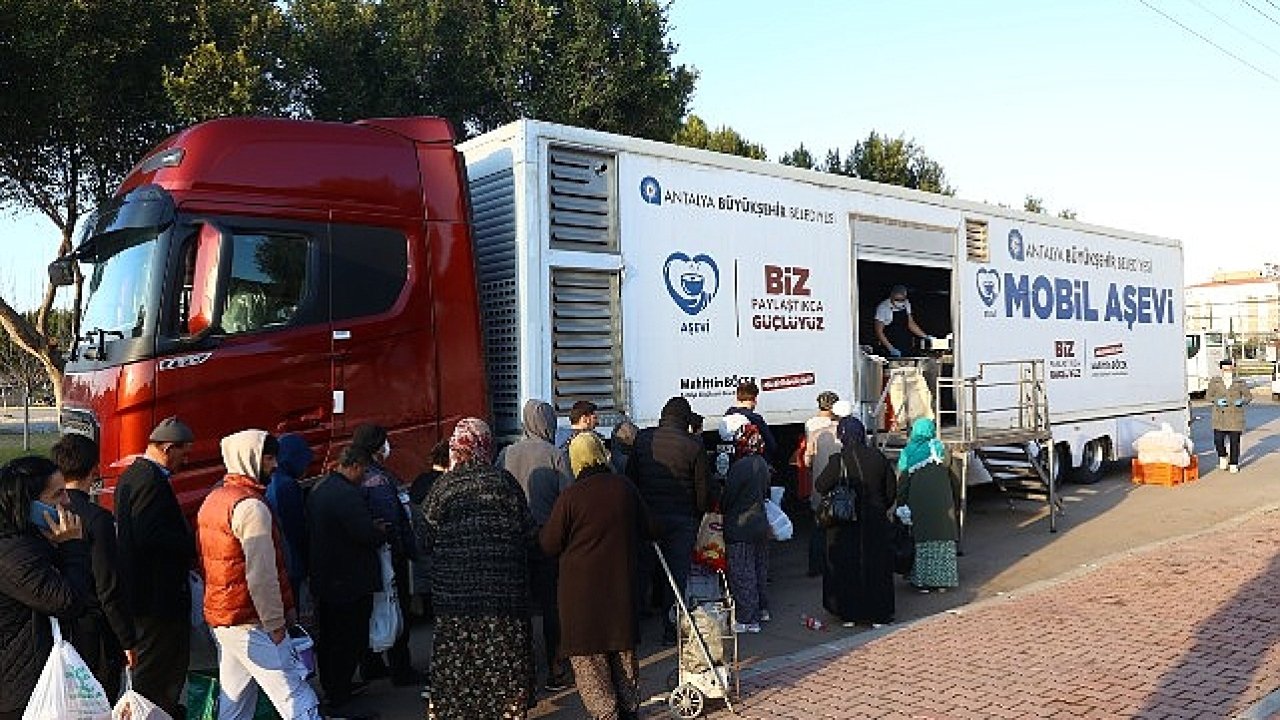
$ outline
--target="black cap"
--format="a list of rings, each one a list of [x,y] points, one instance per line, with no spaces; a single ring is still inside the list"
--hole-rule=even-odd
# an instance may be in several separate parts
[[[189,427],[174,415],[163,420],[154,428],[149,437],[149,443],[192,443],[195,435]]]
[[[587,415],[591,415],[596,413],[598,409],[597,405],[589,401],[581,400],[574,403],[569,412],[569,419],[571,423],[577,423],[583,417]]]

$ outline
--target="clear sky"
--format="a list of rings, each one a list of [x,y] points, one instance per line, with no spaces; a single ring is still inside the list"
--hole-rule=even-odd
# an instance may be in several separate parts
[[[1280,260],[1280,182],[1280,0],[790,0],[674,0],[671,38],[681,47],[676,59],[700,71],[692,110],[714,127],[725,123],[766,148],[773,160],[803,142],[818,157],[834,146],[845,152],[872,130],[914,139],[946,172],[959,197],[1020,207],[1026,194],[1040,197],[1050,212],[1073,209],[1083,221],[1177,238],[1184,242],[1188,281],[1206,280],[1215,269],[1245,269]],[[35,216],[0,217],[0,290],[23,306],[35,304],[58,239],[52,224]]]

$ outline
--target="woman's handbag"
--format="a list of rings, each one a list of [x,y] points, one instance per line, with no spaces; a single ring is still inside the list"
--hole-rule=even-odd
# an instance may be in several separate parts
[[[844,457],[841,453],[842,473],[838,482],[832,489],[821,496],[815,514],[816,523],[821,527],[828,528],[856,521],[856,496],[852,488],[848,483],[847,470],[844,465]]]

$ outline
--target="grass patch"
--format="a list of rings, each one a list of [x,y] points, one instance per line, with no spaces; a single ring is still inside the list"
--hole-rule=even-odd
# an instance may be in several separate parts
[[[47,456],[50,449],[59,437],[58,433],[32,433],[30,437],[31,450],[24,450],[22,434],[20,432],[15,434],[6,433],[0,434],[0,464],[21,456],[32,454]]]

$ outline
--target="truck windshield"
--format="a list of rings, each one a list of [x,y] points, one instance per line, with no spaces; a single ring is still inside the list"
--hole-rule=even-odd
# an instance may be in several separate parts
[[[114,339],[136,338],[142,335],[147,314],[147,305],[153,297],[150,287],[158,240],[154,232],[119,237],[113,242],[98,240],[96,257],[83,258],[91,267],[86,274],[88,282],[88,293],[82,316],[82,327],[91,334],[99,334],[103,337],[92,339],[98,342]]]

